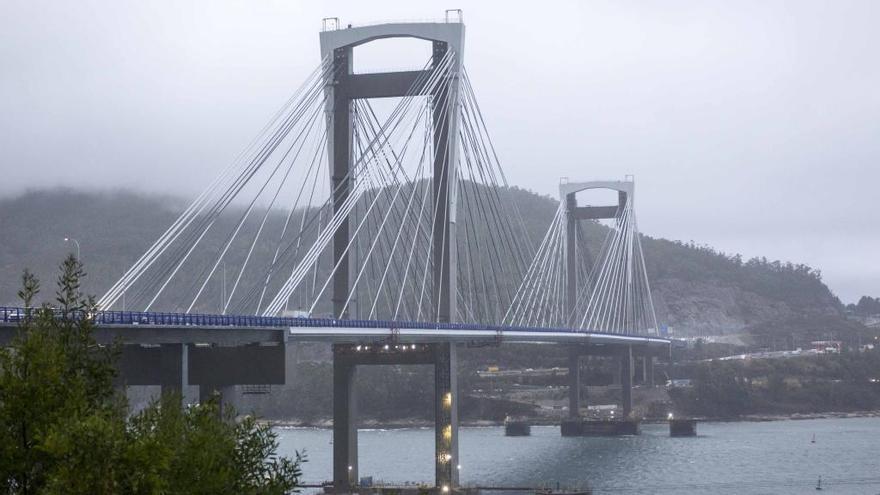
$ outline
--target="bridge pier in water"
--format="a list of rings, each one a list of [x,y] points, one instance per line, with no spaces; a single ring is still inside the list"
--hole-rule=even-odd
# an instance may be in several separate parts
[[[654,366],[654,356],[649,351],[637,349],[639,356],[634,356],[634,345],[582,345],[569,347],[569,407],[568,418],[562,421],[560,433],[564,436],[619,435],[638,434],[638,420],[632,417],[633,409],[633,397],[632,393],[634,382],[636,357],[640,360],[643,366],[642,372],[645,376],[644,383],[649,386],[653,386]],[[583,417],[580,412],[583,405],[582,398],[582,385],[580,371],[580,359],[583,355],[604,357],[613,360],[612,371],[615,377],[614,384],[620,386],[621,393],[619,404],[622,414],[613,421],[598,421]]]
[[[621,345],[617,346],[569,346],[569,371],[568,375],[569,397],[569,418],[576,419],[581,417],[580,412],[583,405],[581,394],[582,387],[580,371],[580,356],[600,356],[609,357],[614,360],[614,367],[613,372],[615,376],[614,384],[621,386],[621,398],[620,405],[625,419],[632,414],[632,392],[635,370],[634,366],[633,347],[629,345]],[[653,377],[653,356],[641,356],[646,367],[644,373]]]
[[[456,347],[453,343],[407,344],[349,344],[333,344],[333,484],[335,493],[349,493],[356,490],[359,478],[358,463],[357,415],[354,385],[357,365],[432,365],[434,369],[435,453],[435,486],[443,492],[456,488],[459,484],[458,419],[457,366]]]

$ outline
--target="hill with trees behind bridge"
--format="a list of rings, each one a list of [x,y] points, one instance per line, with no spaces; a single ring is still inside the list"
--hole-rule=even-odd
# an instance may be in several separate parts
[[[808,316],[820,316],[829,321],[843,318],[844,307],[822,280],[819,271],[805,265],[764,259],[745,260],[740,256],[721,253],[707,246],[643,236],[643,244],[659,322],[675,329],[677,336],[716,335],[736,333]],[[82,248],[82,257],[89,275],[84,289],[99,296],[123,274],[166,228],[187,204],[180,198],[137,195],[127,192],[80,192],[68,190],[37,190],[0,200],[0,304],[14,305],[20,274],[28,266],[44,279],[49,279],[59,261],[73,247],[62,242],[68,236],[78,239]],[[510,192],[534,241],[540,240],[556,208],[556,200],[514,187]],[[604,227],[598,224],[587,224],[586,233],[591,251],[597,252],[605,236]],[[208,285],[206,301],[220,300],[220,287]],[[206,305],[200,310],[208,312],[217,310]],[[220,239],[207,238],[205,242],[221,243]],[[246,246],[233,244],[232,249],[244,250]]]

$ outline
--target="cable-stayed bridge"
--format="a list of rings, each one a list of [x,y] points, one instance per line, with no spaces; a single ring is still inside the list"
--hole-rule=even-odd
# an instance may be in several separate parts
[[[576,421],[580,411],[580,355],[615,356],[621,365],[623,413],[630,414],[633,355],[652,361],[670,342],[659,335],[636,222],[633,181],[560,183],[560,205],[540,239],[529,230],[515,202],[463,60],[465,27],[454,11],[443,22],[399,23],[343,28],[331,19],[320,34],[321,62],[237,158],[220,173],[98,302],[100,311],[93,316],[104,338],[120,337],[132,345],[124,356],[122,370],[129,384],[160,383],[174,388],[196,383],[207,390],[242,383],[276,383],[283,380],[283,344],[292,340],[333,342],[334,366],[334,488],[348,492],[357,478],[357,431],[352,395],[356,366],[376,364],[427,364],[435,367],[436,487],[444,492],[458,485],[458,441],[456,344],[553,343],[570,347],[570,416]],[[431,45],[431,56],[419,70],[358,74],[353,67],[357,47],[381,38],[418,38]],[[610,220],[601,249],[591,254],[581,222]],[[577,193],[595,189],[617,191],[617,202],[604,206],[579,206]],[[21,309],[2,309],[0,318],[7,327],[20,319]]]

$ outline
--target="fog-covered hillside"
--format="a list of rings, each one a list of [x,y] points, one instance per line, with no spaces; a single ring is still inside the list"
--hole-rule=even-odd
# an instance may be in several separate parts
[[[98,193],[63,190],[37,190],[0,200],[0,304],[15,304],[20,274],[28,266],[50,287],[60,260],[73,246],[65,243],[63,238],[70,236],[79,240],[88,275],[84,289],[99,296],[139,257],[176,217],[186,204],[183,199],[144,196],[126,192]],[[718,253],[710,248],[645,236],[643,243],[659,321],[675,328],[679,335],[713,335],[734,333],[750,327],[760,327],[764,333],[778,323],[818,316],[835,321],[842,319],[842,308],[838,300],[821,280],[819,272],[807,266],[764,260],[747,260]],[[555,200],[520,189],[509,191],[522,213],[527,230],[534,238],[542,235],[556,207]],[[591,245],[598,247],[604,235],[603,226],[591,225],[585,229]]]

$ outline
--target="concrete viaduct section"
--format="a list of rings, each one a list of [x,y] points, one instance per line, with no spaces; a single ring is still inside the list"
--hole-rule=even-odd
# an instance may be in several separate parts
[[[215,392],[220,394],[221,402],[226,398],[234,385],[280,385],[285,383],[285,346],[281,344],[250,344],[235,346],[221,346],[198,343],[166,343],[158,345],[123,345],[119,365],[119,384],[125,386],[148,385],[161,385],[163,392],[172,391],[183,393],[186,385],[199,385],[199,402],[206,400]]]
[[[433,107],[433,141],[435,153],[433,160],[433,196],[435,207],[432,225],[433,287],[434,310],[438,322],[453,322],[457,315],[456,300],[457,287],[456,230],[458,127],[458,105],[446,103],[457,101],[464,44],[464,24],[457,23],[397,23],[324,31],[320,33],[321,57],[333,63],[326,79],[328,127],[328,151],[333,191],[334,213],[340,209],[348,197],[354,180],[352,172],[352,134],[351,113],[352,101],[361,98],[401,97],[418,95],[428,97]],[[335,346],[334,351],[334,485],[337,493],[350,492],[357,473],[357,447],[354,405],[352,398],[352,382],[356,364],[375,364],[377,359],[386,364],[403,364],[412,358],[412,354],[392,353],[359,361],[347,346]],[[436,486],[449,489],[458,485],[457,460],[458,428],[455,371],[455,344],[446,342],[431,344],[429,364],[434,364],[436,380],[435,389],[440,404],[448,398],[449,409],[437,408],[437,431]],[[353,74],[354,47],[379,39],[402,37],[416,38],[430,41],[433,46],[431,67],[427,70],[368,74]],[[351,270],[346,247],[350,241],[349,222],[346,218],[335,233],[333,240],[333,262],[337,267],[332,284],[332,298],[335,317],[347,319],[350,315],[343,311],[351,284]],[[450,58],[448,84],[438,86],[445,89],[429,94],[415,84],[420,80],[426,80],[446,57]]]
[[[235,385],[262,385],[285,384],[285,358],[286,328],[245,328],[148,325],[102,325],[95,328],[94,335],[98,343],[108,344],[118,342],[123,345],[118,367],[118,383],[123,386],[160,385],[164,392],[175,391],[182,393],[187,385],[198,385],[200,400],[204,400],[216,391],[222,393]],[[16,324],[0,325],[0,346],[9,344],[18,331]]]

